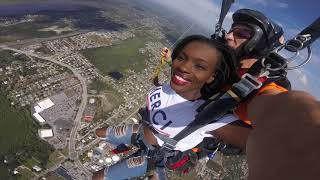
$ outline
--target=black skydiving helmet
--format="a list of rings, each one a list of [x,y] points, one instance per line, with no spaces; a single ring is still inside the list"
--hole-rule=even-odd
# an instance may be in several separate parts
[[[247,43],[243,46],[244,55],[254,55],[263,56],[267,54],[274,49],[280,45],[279,38],[283,35],[283,31],[280,26],[269,19],[262,13],[254,10],[248,9],[240,9],[235,12],[232,17],[233,19],[233,26],[237,24],[242,24],[247,26],[251,28],[254,33],[251,39],[249,39]]]

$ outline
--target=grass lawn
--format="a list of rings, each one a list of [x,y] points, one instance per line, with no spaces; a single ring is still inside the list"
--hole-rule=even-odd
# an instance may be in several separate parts
[[[98,93],[98,94],[102,95],[102,98],[98,98],[96,103],[98,104],[97,107],[97,109],[94,120],[105,119],[103,118],[108,118],[108,112],[112,111],[114,108],[119,106],[124,100],[121,94],[115,89],[111,86],[106,83],[102,80],[98,78],[97,78],[90,84],[89,88],[92,90],[96,90]]]
[[[56,150],[50,154],[49,159],[47,163],[46,168],[49,168],[56,164],[56,163],[61,161],[63,158],[60,153],[59,150]]]
[[[88,59],[106,76],[109,72],[116,71],[122,72],[126,69],[132,69],[136,71],[141,71],[146,67],[145,63],[147,59],[147,54],[143,54],[139,53],[139,49],[145,47],[145,43],[150,39],[148,38],[140,38],[136,37],[134,38],[125,40],[111,46],[106,47],[94,48],[83,50],[80,52]]]
[[[61,152],[64,156],[68,156],[69,154],[69,149],[68,148],[64,148]]]
[[[25,168],[18,168],[19,174],[20,174],[17,179],[20,180],[29,180],[33,178],[34,176],[34,174],[29,170]]]
[[[106,83],[101,80],[102,79],[96,78],[98,79],[93,80],[89,87],[91,90],[95,90],[99,93],[108,89],[109,90],[113,90],[112,87],[108,86]]]
[[[31,169],[33,166],[38,165],[39,165],[40,162],[34,158],[29,158],[31,159],[27,159],[25,163],[25,167],[26,166]]]
[[[57,175],[53,173],[51,174],[50,174],[45,177],[46,179],[47,180],[66,180],[64,178]]]

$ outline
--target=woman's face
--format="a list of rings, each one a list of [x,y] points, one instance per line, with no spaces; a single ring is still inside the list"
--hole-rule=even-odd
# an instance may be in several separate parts
[[[173,62],[172,65],[172,69],[170,85],[178,94],[185,98],[189,100],[197,99],[201,96],[200,91],[203,86],[207,83],[211,83],[214,79],[215,71],[217,65],[219,61],[219,57],[217,49],[211,47],[205,43],[196,41],[193,41],[186,45],[184,48]]]

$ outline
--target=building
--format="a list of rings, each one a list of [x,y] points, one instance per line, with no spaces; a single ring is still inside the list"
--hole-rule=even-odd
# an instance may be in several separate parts
[[[94,104],[95,103],[95,99],[94,98],[90,98],[89,101],[90,104]]]
[[[41,115],[37,113],[33,113],[33,115],[37,121],[41,124],[45,124],[46,121],[45,120]]]
[[[94,117],[90,115],[85,115],[83,118],[85,122],[90,123],[93,119]]]
[[[40,137],[42,138],[46,138],[53,137],[53,130],[51,129],[39,129],[38,132]]]
[[[136,124],[140,123],[139,122],[136,118],[132,117],[131,120]]]
[[[40,172],[42,169],[38,166],[36,165],[31,168],[34,169],[36,172]]]
[[[35,104],[37,105],[34,106],[33,113],[34,111],[33,116],[40,124],[45,124],[46,122],[46,120],[38,113],[40,113],[46,109],[47,109],[55,105],[51,100],[50,98],[45,98],[47,99],[42,100]]]
[[[96,99],[93,98],[89,99],[89,103],[86,107],[85,109],[83,118],[85,122],[90,123],[94,118],[96,111],[96,105],[94,104],[95,100]]]
[[[35,111],[38,113],[42,112],[42,111],[51,107],[55,105],[54,104],[51,100],[50,98],[47,98],[41,101],[39,101],[35,107]]]

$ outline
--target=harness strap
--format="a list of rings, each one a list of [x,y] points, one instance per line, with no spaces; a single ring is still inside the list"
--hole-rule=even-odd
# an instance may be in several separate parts
[[[144,130],[143,125],[139,127],[138,134],[139,134],[137,138],[138,143],[142,142],[144,146],[147,146],[145,147],[149,150],[155,150],[155,147],[148,142],[144,137]]]
[[[320,17],[319,17],[310,25],[299,33],[294,39],[290,40],[286,43],[286,45],[285,49],[292,52],[295,52],[309,46],[320,37]]]
[[[215,29],[215,33],[211,36],[215,39],[218,38],[222,29],[222,25],[225,18],[230,8],[232,3],[234,3],[234,0],[223,0],[222,3],[219,19],[217,23],[216,24]]]

